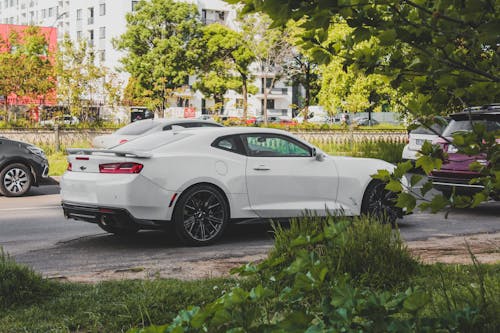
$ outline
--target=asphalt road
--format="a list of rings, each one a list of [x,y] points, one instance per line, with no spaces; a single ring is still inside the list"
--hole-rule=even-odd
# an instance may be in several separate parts
[[[59,187],[54,185],[32,189],[27,197],[13,198],[0,197],[0,246],[19,262],[27,264],[46,275],[52,276],[61,274],[67,275],[106,270],[117,270],[146,265],[160,265],[174,269],[179,269],[183,262],[195,262],[226,258],[236,258],[266,253],[273,246],[272,229],[267,225],[243,225],[230,227],[220,242],[208,247],[183,247],[169,231],[143,231],[131,238],[124,239],[106,233],[94,224],[65,219],[60,206]],[[421,240],[435,237],[496,232],[500,232],[500,202],[485,203],[474,209],[452,211],[446,220],[444,214],[416,213],[406,217],[400,221],[399,225],[402,236],[407,240]]]

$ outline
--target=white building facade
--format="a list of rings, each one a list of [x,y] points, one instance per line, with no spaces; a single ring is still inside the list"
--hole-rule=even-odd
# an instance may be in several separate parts
[[[115,50],[111,41],[125,32],[126,28],[126,14],[133,11],[139,0],[0,0],[0,24],[36,25],[41,26],[54,27],[58,28],[58,38],[62,39],[66,33],[74,41],[84,38],[94,49],[101,64],[118,73],[121,66],[120,59],[125,56],[122,52]],[[201,19],[204,24],[221,23],[236,29],[236,12],[233,7],[221,0],[183,0],[197,5],[200,12]],[[190,89],[196,78],[190,76],[189,85],[180,98],[171,100],[171,107],[166,111],[167,116],[182,117],[186,106],[194,107],[197,116],[209,112],[213,101],[205,98],[200,92],[195,92]],[[292,105],[297,99],[298,90],[288,86],[283,82],[277,82],[267,97],[267,107],[269,115],[292,116]],[[248,116],[254,116],[262,115],[264,97],[263,88],[265,74],[254,71],[255,80],[254,84],[259,90],[257,94],[248,96]],[[241,116],[243,112],[242,105],[242,96],[233,91],[229,91],[225,97],[224,114],[230,116]],[[129,74],[122,72],[119,75],[122,82],[126,82]]]

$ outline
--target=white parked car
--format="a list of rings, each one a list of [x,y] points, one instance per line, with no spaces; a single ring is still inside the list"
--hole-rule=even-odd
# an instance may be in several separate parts
[[[447,124],[433,124],[431,127],[432,130],[424,126],[420,126],[413,130],[409,132],[408,142],[403,149],[402,156],[402,160],[408,160],[415,161],[419,156],[419,152],[426,141],[433,143],[439,136],[444,130]]]
[[[40,121],[40,125],[43,126],[54,126],[55,124],[72,125],[76,125],[80,123],[79,119],[77,117],[70,115],[65,115],[61,116],[58,116],[51,119]]]
[[[381,160],[331,156],[325,154],[317,148],[285,131],[265,128],[220,127],[204,129],[160,132],[145,136],[110,149],[68,149],[69,166],[61,181],[61,196],[65,217],[96,223],[106,231],[117,234],[133,233],[140,229],[164,228],[173,224],[179,237],[188,243],[198,245],[210,244],[220,237],[228,223],[256,219],[286,218],[300,216],[306,209],[322,216],[329,212],[350,215],[369,213],[385,217],[387,222],[393,222],[402,212],[394,206],[394,194],[384,189],[384,184],[369,177],[380,169],[393,170],[393,165]]]
[[[136,121],[125,126],[111,134],[96,136],[92,142],[93,147],[98,148],[109,148],[137,138],[141,136],[150,134],[155,132],[171,130],[175,126],[186,128],[199,127],[221,127],[222,125],[212,121],[197,119],[178,119],[174,120],[161,118],[159,119],[147,119]]]

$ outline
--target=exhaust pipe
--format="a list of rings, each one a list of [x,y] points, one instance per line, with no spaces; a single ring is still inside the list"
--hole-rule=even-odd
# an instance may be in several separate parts
[[[113,217],[111,217],[107,215],[102,215],[100,221],[102,225],[109,226],[114,226],[116,223]]]

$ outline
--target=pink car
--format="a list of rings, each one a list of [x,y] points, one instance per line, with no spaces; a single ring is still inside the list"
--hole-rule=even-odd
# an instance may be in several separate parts
[[[462,112],[451,115],[452,120],[441,135],[448,140],[439,137],[435,142],[441,145],[444,151],[448,154],[448,158],[444,161],[441,169],[433,171],[429,177],[432,180],[434,188],[438,189],[446,196],[450,196],[454,188],[456,194],[461,194],[470,195],[476,192],[483,190],[483,186],[479,184],[471,184],[471,179],[479,177],[479,173],[475,172],[470,169],[470,164],[476,161],[487,166],[488,161],[485,154],[473,155],[468,155],[458,152],[457,148],[447,140],[451,141],[454,133],[460,131],[472,131],[472,124],[480,123],[485,125],[487,132],[495,132],[500,134],[500,104],[493,104],[480,107],[475,107],[467,109]],[[494,193],[492,197],[498,199],[500,193]],[[497,134],[497,143],[500,142],[499,136]]]

